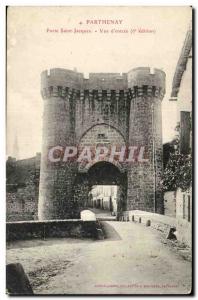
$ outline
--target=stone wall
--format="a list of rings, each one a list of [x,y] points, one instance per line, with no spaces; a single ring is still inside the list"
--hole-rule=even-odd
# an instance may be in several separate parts
[[[33,220],[38,218],[38,196],[39,188],[40,166],[40,154],[36,154],[38,155],[30,159],[18,160],[17,161],[14,159],[9,157],[6,163],[7,174],[6,183],[6,215],[7,221]]]
[[[55,237],[62,238],[68,237],[75,238],[89,238],[98,239],[101,229],[100,223],[97,221],[92,221],[70,220],[54,220],[52,221],[47,221],[43,222],[37,221],[15,222],[8,222],[6,225],[6,237],[7,241],[22,240],[38,238],[42,239]]]
[[[176,192],[176,215],[177,219],[183,219],[189,222],[193,221],[192,220],[192,187],[187,191],[183,192],[179,187]]]
[[[164,193],[164,213],[166,216],[175,217],[176,217],[176,191],[168,191]]]
[[[115,90],[87,90],[81,91],[79,95],[77,94],[75,105],[76,112],[75,116],[76,138],[78,142],[83,134],[93,126],[104,123],[105,124],[110,125],[119,130],[126,140],[128,136],[129,103],[128,95],[125,90],[119,90],[118,88]]]
[[[165,92],[165,73],[156,69],[152,74],[150,68],[136,68],[126,74],[110,73],[91,73],[86,80],[81,72],[59,69],[53,69],[49,72],[45,71],[41,74],[41,92],[44,102],[43,129],[43,140],[39,200],[39,219],[70,218],[78,204],[74,199],[75,181],[79,172],[79,165],[75,162],[51,164],[48,160],[48,152],[51,147],[59,145],[63,146],[70,145],[80,146],[81,141],[88,139],[91,144],[99,141],[91,141],[90,134],[96,127],[96,133],[104,135],[108,130],[99,131],[100,126],[114,128],[115,137],[110,142],[115,144],[119,141],[131,146],[144,146],[147,151],[149,161],[145,163],[135,163],[127,167],[126,171],[128,179],[125,184],[128,188],[127,195],[124,200],[127,209],[142,209],[163,213],[163,200],[160,182],[162,178],[162,136],[161,127],[161,101]],[[102,144],[106,145],[103,139]]]
[[[121,149],[122,146],[126,146],[126,141],[120,131],[114,127],[106,124],[99,124],[92,127],[87,131],[84,133],[80,140],[78,145],[79,153],[82,151],[83,147],[91,145],[91,149],[93,149],[92,153],[94,157],[95,155],[95,149],[99,146],[105,146],[109,151],[110,153],[110,150],[113,145],[117,147],[117,151]],[[78,171],[84,173],[88,171],[90,167],[95,164],[94,160],[90,163],[84,164],[83,162],[78,164]],[[116,166],[122,172],[126,171],[125,165],[120,163],[119,162],[117,158],[119,157],[115,157],[115,158],[112,162],[112,164]],[[102,159],[105,161],[106,158]],[[107,160],[108,162],[108,157]]]
[[[177,239],[181,242],[182,242],[191,247],[192,245],[192,228],[191,223],[186,221],[187,220],[179,219],[159,214],[153,213],[138,210],[134,210],[132,211],[128,211],[124,212],[124,217],[121,217],[120,220],[132,222],[133,218],[135,222],[139,222],[140,217],[141,219],[141,224],[146,225],[146,223],[149,219],[151,222],[151,227],[162,232],[166,237],[168,233],[171,226],[172,227],[176,227],[176,231]]]

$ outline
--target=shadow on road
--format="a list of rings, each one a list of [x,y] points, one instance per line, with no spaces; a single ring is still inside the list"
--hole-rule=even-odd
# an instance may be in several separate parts
[[[122,239],[115,229],[109,224],[108,223],[104,221],[100,221],[101,225],[104,235],[105,241],[109,240],[110,241],[115,241],[120,240]]]

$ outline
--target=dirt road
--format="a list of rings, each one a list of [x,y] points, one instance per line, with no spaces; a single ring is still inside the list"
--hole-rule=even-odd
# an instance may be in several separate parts
[[[188,293],[191,288],[191,262],[183,258],[168,245],[163,244],[160,238],[160,234],[156,230],[145,227],[141,224],[137,224],[129,222],[120,222],[111,221],[107,222],[103,222],[105,228],[107,239],[99,241],[66,239],[53,239],[46,241],[30,241],[15,243],[15,249],[12,248],[7,251],[7,262],[21,262],[29,276],[31,282],[35,293],[40,294],[149,294],[147,293],[159,294]]]

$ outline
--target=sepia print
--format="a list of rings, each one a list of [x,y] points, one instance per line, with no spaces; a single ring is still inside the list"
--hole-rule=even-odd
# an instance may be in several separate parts
[[[192,139],[192,8],[187,6],[179,7],[92,6],[60,7],[20,7],[8,6],[7,11],[7,146],[6,169],[6,293],[13,295],[107,295],[191,294],[192,288]]]

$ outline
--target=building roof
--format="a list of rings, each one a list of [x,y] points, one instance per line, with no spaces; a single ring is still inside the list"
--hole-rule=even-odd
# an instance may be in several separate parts
[[[192,46],[192,29],[189,29],[187,32],[186,36],[181,52],[176,68],[176,70],[173,79],[172,88],[171,97],[175,98],[177,97],[181,82],[183,74],[186,69],[186,67],[189,56]]]

